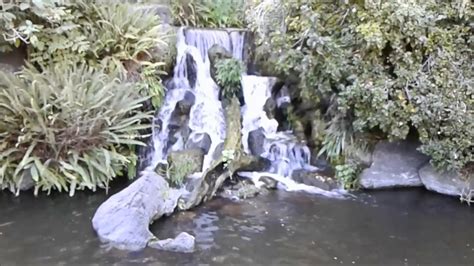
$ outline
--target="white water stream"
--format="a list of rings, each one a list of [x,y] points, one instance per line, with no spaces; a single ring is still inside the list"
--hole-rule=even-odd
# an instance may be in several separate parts
[[[226,125],[221,104],[218,98],[219,88],[210,76],[210,62],[207,51],[216,43],[231,52],[234,58],[243,60],[246,35],[244,31],[236,31],[193,29],[180,28],[177,35],[177,58],[172,81],[168,87],[168,91],[163,105],[155,120],[161,122],[161,129],[154,131],[152,140],[154,150],[149,167],[155,168],[159,163],[165,161],[169,152],[185,149],[186,138],[181,132],[176,133],[170,130],[170,120],[178,102],[184,99],[186,94],[194,94],[195,102],[191,108],[187,125],[191,132],[188,138],[198,142],[207,133],[211,140],[210,148],[204,160],[203,170],[208,168],[213,159],[213,155],[218,145],[224,141]],[[249,152],[248,141],[248,136],[251,131],[262,128],[265,136],[263,156],[271,161],[271,167],[265,175],[272,177],[280,183],[280,187],[288,191],[301,190],[311,193],[323,194],[327,196],[333,196],[337,193],[324,191],[318,188],[296,183],[290,178],[293,171],[300,169],[315,169],[310,164],[310,151],[307,146],[298,142],[291,132],[277,132],[278,122],[274,119],[269,119],[264,110],[265,103],[272,93],[272,88],[277,78],[254,76],[242,74],[242,85],[245,102],[241,109],[243,121],[242,139],[245,151]],[[258,183],[258,179],[261,174],[246,172],[241,175],[253,179]],[[283,93],[276,100],[278,106],[283,102],[289,102],[289,96]],[[168,144],[171,134],[177,139],[174,143]]]

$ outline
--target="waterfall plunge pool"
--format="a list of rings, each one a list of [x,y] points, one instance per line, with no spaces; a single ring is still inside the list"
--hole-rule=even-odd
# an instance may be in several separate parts
[[[170,253],[147,248],[139,252],[129,252],[109,248],[100,243],[91,226],[91,219],[96,209],[108,197],[102,193],[79,192],[72,198],[60,194],[35,196],[24,192],[19,198],[7,192],[0,192],[0,265],[103,265],[107,264],[126,265],[195,265],[199,264],[294,265],[319,265],[323,264],[352,265],[382,264],[405,265],[434,264],[442,265],[471,264],[474,259],[474,232],[471,228],[474,214],[470,208],[456,200],[418,189],[383,191],[357,194],[354,199],[338,200],[309,194],[280,191],[239,202],[232,202],[218,198],[189,212],[177,213],[170,217],[161,219],[151,226],[153,233],[162,238],[172,237],[183,230],[196,236],[196,251],[191,254]]]

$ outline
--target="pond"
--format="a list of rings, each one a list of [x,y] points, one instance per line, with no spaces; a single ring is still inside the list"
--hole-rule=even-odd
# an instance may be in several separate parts
[[[239,202],[216,199],[190,212],[179,213],[159,221],[152,226],[152,231],[161,238],[172,237],[184,230],[196,237],[196,251],[191,254],[172,253],[149,249],[138,252],[128,252],[109,248],[98,240],[91,226],[91,219],[96,209],[107,197],[103,192],[93,193],[79,193],[72,198],[59,194],[35,197],[25,192],[18,198],[6,192],[0,192],[0,265],[23,265],[27,264],[44,265],[94,264],[99,265],[109,264],[126,265],[220,264],[273,265],[281,264],[302,265],[335,264],[341,265],[388,264],[407,265],[430,264],[472,264],[474,260],[474,215],[471,209],[454,198],[445,197],[419,189],[359,193],[349,200],[337,200],[307,194],[276,191],[266,195]]]

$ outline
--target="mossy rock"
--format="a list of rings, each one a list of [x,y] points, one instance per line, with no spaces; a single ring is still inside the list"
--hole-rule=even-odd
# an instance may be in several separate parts
[[[169,154],[167,159],[168,163],[168,168],[167,175],[170,182],[176,185],[180,185],[186,177],[193,173],[202,171],[204,157],[205,155],[202,149],[196,148],[198,149],[192,149],[181,151],[174,151]]]

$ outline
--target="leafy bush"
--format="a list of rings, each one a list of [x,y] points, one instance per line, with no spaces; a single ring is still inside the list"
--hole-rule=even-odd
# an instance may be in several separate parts
[[[31,178],[35,181],[35,195],[40,190],[49,192],[53,189],[68,191],[73,196],[75,189],[85,189],[108,188],[109,182],[128,168],[129,176],[133,176],[136,159],[133,146],[143,144],[136,139],[142,137],[138,131],[150,126],[141,122],[152,117],[140,111],[143,102],[148,100],[140,95],[134,84],[124,82],[114,75],[83,65],[76,67],[60,65],[45,68],[41,73],[30,65],[17,75],[0,72],[0,160],[0,186],[18,192],[22,179]]]
[[[244,71],[244,67],[241,61],[232,58],[230,59],[221,59],[216,62],[216,80],[217,84],[221,87],[222,91],[222,95],[223,95],[225,99],[230,99],[234,96],[238,96],[241,88],[241,76]]]
[[[174,20],[174,25],[179,26],[203,27],[218,28],[235,27],[240,28],[244,27],[244,8],[245,0],[177,0],[172,2],[172,12]]]
[[[350,164],[337,165],[335,168],[335,176],[337,180],[341,183],[344,188],[344,189],[351,190],[355,190],[359,188],[359,183],[358,178],[360,171],[359,167],[356,165],[352,164],[348,163]]]
[[[163,89],[159,76],[163,67],[164,56],[168,54],[168,48],[164,40],[167,34],[159,25],[159,18],[153,14],[140,10],[129,4],[123,4],[111,1],[66,1],[54,0],[52,1],[34,1],[30,3],[14,4],[3,4],[0,10],[0,29],[5,32],[4,42],[0,42],[0,50],[6,50],[14,46],[27,45],[29,61],[42,66],[52,65],[58,63],[75,65],[81,62],[87,62],[90,66],[101,67],[106,66],[108,72],[120,71],[128,74],[130,78],[144,81],[140,87],[144,93],[152,96],[156,107],[163,96]]]
[[[274,66],[274,72],[297,78],[300,98],[315,105],[320,104],[327,125],[323,149],[338,157],[352,144],[353,140],[367,133],[392,139],[405,139],[412,128],[417,132],[422,143],[421,151],[431,156],[434,164],[439,167],[459,170],[473,164],[474,115],[473,88],[472,24],[473,10],[469,1],[414,0],[410,1],[397,0],[383,1],[349,1],[289,0],[263,0],[253,9],[261,12],[250,12],[252,24],[260,34],[259,53],[270,60],[269,66]],[[265,21],[269,14],[282,19]]]

